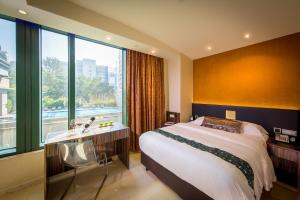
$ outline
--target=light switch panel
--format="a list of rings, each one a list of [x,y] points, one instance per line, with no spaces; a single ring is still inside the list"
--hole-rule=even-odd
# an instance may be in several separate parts
[[[226,119],[230,119],[235,120],[236,118],[236,111],[234,111],[226,110]]]
[[[294,130],[282,129],[282,134],[293,136],[297,136],[297,131]]]

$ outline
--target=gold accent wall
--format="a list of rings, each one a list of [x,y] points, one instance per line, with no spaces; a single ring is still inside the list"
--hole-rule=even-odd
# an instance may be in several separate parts
[[[193,61],[193,102],[196,103],[210,104],[229,105],[271,108],[296,109],[300,109],[300,33],[294,34],[264,42],[199,59]]]

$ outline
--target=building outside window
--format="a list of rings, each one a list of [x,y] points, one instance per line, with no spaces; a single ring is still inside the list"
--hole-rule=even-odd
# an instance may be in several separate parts
[[[15,22],[10,21],[2,19],[0,19],[0,150],[11,149],[16,147],[16,38],[12,36],[16,36],[16,27]]]
[[[96,116],[96,124],[100,121],[107,121],[122,122],[122,50],[85,40],[76,38],[75,43],[76,74],[75,76],[76,84],[75,93],[76,95],[75,99],[76,105],[76,118],[79,119],[86,120],[92,116]]]

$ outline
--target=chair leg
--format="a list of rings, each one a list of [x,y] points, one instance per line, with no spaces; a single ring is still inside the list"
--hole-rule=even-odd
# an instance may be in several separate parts
[[[104,157],[103,164],[106,169],[106,172],[104,177],[98,189],[94,199],[95,200],[97,199],[100,192],[103,187],[108,175],[108,172],[107,159],[106,153],[103,153]],[[101,161],[100,160],[99,165],[101,165]]]
[[[60,199],[61,200],[63,200],[70,188],[70,187],[73,183],[75,179],[76,175],[77,171],[76,173],[77,169],[75,167],[74,169],[74,175],[66,190],[65,190]]]
[[[96,200],[100,192],[103,187],[104,184],[106,180],[108,175],[106,174],[101,183],[101,184],[98,189],[95,197],[94,200]]]
[[[108,169],[107,165],[108,161],[106,153],[102,153],[104,157],[104,159],[100,160],[98,160],[98,163],[100,166],[103,161],[103,164],[106,169],[106,175],[108,175]]]

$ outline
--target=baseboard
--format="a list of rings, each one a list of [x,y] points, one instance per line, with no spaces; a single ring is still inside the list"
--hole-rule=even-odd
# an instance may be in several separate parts
[[[15,192],[21,190],[25,188],[33,185],[36,184],[43,182],[44,178],[45,177],[41,176],[36,178],[35,178],[31,180],[27,181],[17,185],[12,186],[2,189],[0,189],[0,196],[1,196],[5,194]]]
[[[294,187],[282,182],[278,181],[277,181],[274,183],[285,188],[289,190],[294,192],[298,192],[297,188]]]

